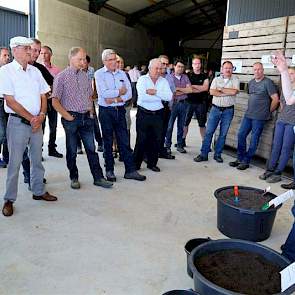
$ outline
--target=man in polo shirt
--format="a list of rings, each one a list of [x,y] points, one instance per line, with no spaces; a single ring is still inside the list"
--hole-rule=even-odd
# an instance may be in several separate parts
[[[51,61],[53,53],[51,48],[50,47],[45,45],[46,46],[42,46],[41,49],[39,58],[41,63],[43,64],[53,77],[57,76],[61,71],[62,70],[51,62]]]
[[[114,173],[114,160],[112,152],[113,134],[115,132],[120,154],[125,166],[125,171],[124,178],[128,179],[132,179],[140,181],[144,181],[146,177],[138,173],[135,166],[132,151],[130,147],[125,115],[126,111],[124,105],[127,100],[131,99],[132,96],[130,83],[125,73],[117,68],[117,63],[116,52],[111,49],[105,49],[102,53],[102,59],[104,66],[95,72],[95,79],[98,95],[99,113],[99,117],[101,125],[104,145],[104,153],[107,179],[111,181],[116,181],[116,177]]]
[[[17,196],[18,177],[20,165],[22,161],[24,152],[27,146],[29,146],[29,154],[31,162],[31,189],[33,193],[33,200],[57,201],[57,198],[45,192],[43,180],[44,174],[44,168],[41,161],[42,155],[42,145],[43,139],[42,124],[44,120],[47,106],[46,98],[45,94],[49,92],[50,88],[42,76],[39,70],[28,64],[31,58],[31,47],[32,41],[25,37],[15,37],[10,40],[10,45],[14,59],[12,62],[0,68],[0,93],[2,93],[6,102],[5,109],[9,116],[7,128],[7,137],[9,153],[10,157],[7,171],[6,190],[4,197],[5,202],[2,210],[3,216],[11,216],[13,213],[13,204],[16,200]]]
[[[171,101],[172,97],[172,93],[170,89],[168,81],[165,78],[161,77],[161,71],[162,65],[160,59],[156,58],[151,60],[149,64],[149,73],[140,77],[137,83],[138,99],[138,110],[136,118],[136,133],[137,131],[136,143],[134,151],[134,156],[137,169],[140,169],[145,152],[147,156],[147,168],[148,168],[155,172],[160,172],[160,169],[157,165],[162,133],[163,121],[163,106],[162,101]]]
[[[187,97],[187,94],[192,92],[191,85],[190,81],[186,74],[184,74],[184,63],[180,60],[176,60],[174,64],[174,72],[172,75],[173,79],[176,89],[173,100],[171,115],[169,120],[168,127],[166,135],[165,145],[169,151],[171,151],[172,137],[173,129],[176,118],[177,120],[177,151],[181,153],[186,153],[183,144],[183,132],[185,120],[187,105],[185,101]]]
[[[248,107],[241,123],[238,134],[237,160],[229,163],[230,166],[235,167],[240,170],[244,170],[248,168],[251,160],[255,153],[258,146],[260,137],[262,133],[265,124],[270,118],[271,114],[278,106],[279,102],[279,98],[276,87],[272,80],[264,76],[264,70],[263,65],[259,62],[253,64],[254,79],[248,82],[248,90],[249,96],[248,103]],[[247,152],[247,137],[251,131],[251,137],[249,146]]]
[[[66,137],[66,154],[67,166],[70,172],[71,186],[72,189],[80,189],[78,169],[76,164],[77,150],[77,144],[78,134],[80,135],[86,152],[89,165],[94,180],[93,184],[97,186],[101,186],[105,188],[109,188],[114,184],[104,179],[102,170],[99,163],[99,157],[95,150],[94,137],[93,100],[92,99],[93,91],[91,81],[84,70],[86,60],[86,53],[84,49],[79,47],[72,47],[69,52],[69,66],[55,77],[53,88],[52,97],[52,105],[61,115]]]
[[[194,158],[194,161],[199,162],[204,161],[208,161],[208,154],[210,151],[211,144],[213,136],[219,124],[220,124],[220,130],[218,138],[215,147],[214,159],[219,163],[222,163],[223,161],[221,154],[223,150],[227,134],[232,120],[234,115],[234,108],[235,100],[236,96],[239,91],[239,79],[232,75],[233,69],[233,64],[229,61],[225,61],[222,65],[222,75],[213,79],[210,89],[210,94],[213,95],[212,106],[210,111],[204,140],[203,141],[201,149],[201,154]]]
[[[9,160],[9,159],[6,136],[6,129],[8,117],[4,109],[4,99],[2,94],[0,94],[0,147],[2,147],[2,160],[0,157],[0,168],[6,168]],[[0,67],[4,65],[9,63],[10,59],[10,54],[8,48],[4,47],[0,47]]]

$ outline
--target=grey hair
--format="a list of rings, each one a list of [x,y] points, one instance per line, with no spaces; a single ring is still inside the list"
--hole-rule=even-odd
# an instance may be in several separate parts
[[[102,56],[102,61],[106,61],[109,56],[113,54],[117,55],[116,54],[116,52],[112,49],[105,49],[104,51],[103,49]]]
[[[148,69],[149,69],[156,63],[160,63],[161,62],[159,58],[153,58],[155,59],[151,59],[149,62]]]
[[[68,57],[70,59],[78,53],[78,52],[83,51],[85,50],[81,47],[73,47],[69,50]]]

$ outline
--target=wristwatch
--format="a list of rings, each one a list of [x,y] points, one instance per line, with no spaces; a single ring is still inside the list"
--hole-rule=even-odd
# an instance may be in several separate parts
[[[45,119],[46,115],[44,112],[43,112],[41,112],[38,114],[44,116]]]
[[[118,103],[118,101],[116,97],[114,100],[114,103]]]

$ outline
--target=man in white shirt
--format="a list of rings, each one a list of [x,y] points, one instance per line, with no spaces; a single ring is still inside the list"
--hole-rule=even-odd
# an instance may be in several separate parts
[[[137,104],[138,95],[137,91],[136,86],[138,80],[141,75],[139,70],[138,69],[137,65],[134,65],[134,67],[128,71],[129,76],[131,81],[132,95],[132,101],[134,106],[138,105]]]
[[[32,40],[25,37],[15,37],[10,40],[10,45],[14,59],[12,62],[0,68],[0,91],[3,95],[5,100],[5,110],[9,115],[7,127],[7,134],[8,148],[10,157],[7,171],[6,190],[4,197],[4,204],[2,212],[4,216],[11,216],[13,213],[13,204],[16,200],[17,196],[17,191],[19,170],[26,147],[29,146],[29,150],[31,163],[31,189],[33,193],[33,199],[37,200],[52,201],[57,201],[56,197],[49,194],[45,189],[43,181],[44,175],[44,168],[41,161],[42,157],[42,145],[43,139],[42,124],[44,120],[47,107],[47,100],[45,94],[50,91],[50,88],[42,76],[41,72],[34,66],[28,64],[31,59],[31,48]]]
[[[140,168],[145,152],[147,156],[147,167],[155,172],[160,172],[159,166],[157,166],[159,151],[161,143],[161,137],[163,125],[163,105],[162,101],[171,101],[173,95],[168,82],[165,78],[161,77],[161,71],[162,65],[160,59],[156,58],[151,60],[149,64],[149,73],[140,77],[137,83],[138,99],[138,107],[136,123],[136,128],[137,134],[136,143],[134,151],[134,158],[137,170]]]

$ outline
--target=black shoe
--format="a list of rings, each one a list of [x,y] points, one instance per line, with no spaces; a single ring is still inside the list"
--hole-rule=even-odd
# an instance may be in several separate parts
[[[214,158],[215,161],[219,163],[223,163],[223,158],[219,155],[215,155]]]
[[[186,151],[182,146],[178,146],[177,149],[178,152],[182,153],[186,153]]]
[[[158,166],[154,166],[150,167],[152,166],[147,166],[147,168],[155,172],[160,172],[160,168]]]
[[[106,178],[107,180],[112,182],[116,182],[116,177],[113,171],[107,171],[106,174]]]
[[[269,170],[266,170],[263,174],[259,176],[259,179],[264,180],[265,180],[271,176],[274,172]]]
[[[237,161],[229,162],[229,166],[234,167],[238,167],[240,165],[240,161],[239,160],[235,160]]]
[[[250,167],[249,164],[245,163],[240,163],[236,168],[239,170],[245,170],[249,168]]]
[[[290,182],[292,183],[287,184],[283,184],[280,186],[284,189],[295,189],[295,181]]]
[[[175,156],[167,153],[160,153],[159,156],[159,158],[168,159],[175,159]]]
[[[93,184],[97,186],[100,186],[104,188],[111,188],[113,186],[113,182],[109,181],[104,178],[100,178],[100,179],[95,180]]]
[[[200,154],[201,155],[199,155],[193,159],[195,162],[209,161],[208,160],[208,155],[207,157]]]
[[[63,158],[63,154],[59,153],[56,149],[52,150],[49,150],[48,155],[54,157],[59,158]]]
[[[27,183],[25,184],[30,183],[30,177],[28,176],[24,176],[24,183]]]
[[[97,152],[103,152],[103,146],[102,145],[98,145],[97,150]]]
[[[146,176],[140,174],[136,171],[128,173],[125,173],[124,178],[127,179],[131,179],[135,180],[142,181],[146,180]]]

